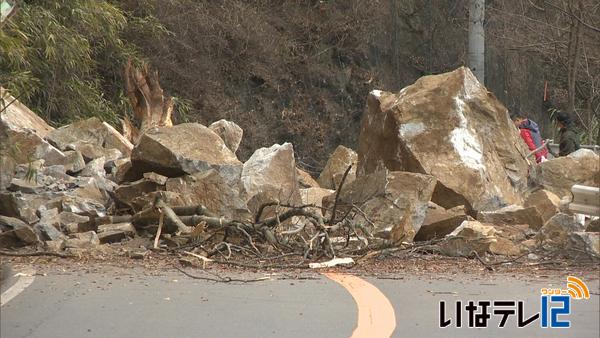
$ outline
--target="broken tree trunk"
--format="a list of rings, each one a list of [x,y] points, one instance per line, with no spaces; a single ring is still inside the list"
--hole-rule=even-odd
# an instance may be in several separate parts
[[[176,225],[178,229],[178,233],[191,233],[191,228],[183,223],[180,219],[175,213],[163,200],[159,198],[155,203],[155,207],[159,210],[161,214],[167,217],[170,221]]]
[[[132,65],[131,59],[126,64],[124,71],[125,90],[134,110],[134,122],[127,119],[122,120],[123,133],[134,145],[141,134],[151,128],[156,127],[173,126],[171,118],[174,104],[171,97],[164,97],[162,88],[159,83],[158,71],[149,69],[148,64],[144,64],[140,70]]]

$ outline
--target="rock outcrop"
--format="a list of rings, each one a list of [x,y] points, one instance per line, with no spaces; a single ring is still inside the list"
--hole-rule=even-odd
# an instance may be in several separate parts
[[[403,89],[397,94],[373,90],[368,98],[368,112],[363,116],[358,149],[358,176],[368,174],[383,168],[395,171],[407,171],[432,175],[438,180],[432,201],[447,209],[460,205],[477,211],[492,210],[510,204],[522,204],[521,190],[526,187],[528,164],[524,157],[526,153],[523,143],[509,117],[507,110],[473,75],[469,69],[462,67],[452,72],[419,78],[414,84]]]
[[[346,183],[348,183],[354,180],[356,176],[356,166],[358,157],[357,153],[353,150],[344,146],[340,145],[336,149],[331,155],[326,164],[317,181],[321,187],[329,189],[337,189],[342,179],[344,173],[350,165],[353,165],[347,176]]]

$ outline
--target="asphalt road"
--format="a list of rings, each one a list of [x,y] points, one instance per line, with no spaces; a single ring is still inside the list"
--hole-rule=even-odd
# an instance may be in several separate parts
[[[4,338],[31,337],[276,337],[350,337],[357,326],[358,311],[371,311],[357,305],[351,293],[341,285],[323,276],[315,274],[304,280],[282,279],[282,275],[272,275],[269,280],[252,283],[217,283],[191,279],[176,271],[167,272],[156,276],[149,276],[134,270],[111,270],[105,273],[68,273],[37,276],[29,286],[0,308],[0,336]],[[509,318],[505,328],[497,328],[499,318],[492,317],[489,328],[467,328],[465,315],[463,328],[439,328],[439,301],[444,300],[453,306],[457,300],[524,300],[526,314],[530,315],[540,310],[540,287],[565,287],[563,277],[535,278],[531,281],[506,275],[497,275],[484,278],[466,275],[449,278],[396,276],[392,279],[360,277],[380,290],[392,305],[396,320],[393,337],[565,337],[599,337],[600,308],[598,280],[587,282],[592,294],[590,300],[572,300],[571,329],[541,329],[539,320],[522,329],[517,328],[516,317]],[[3,285],[3,292],[11,285]]]

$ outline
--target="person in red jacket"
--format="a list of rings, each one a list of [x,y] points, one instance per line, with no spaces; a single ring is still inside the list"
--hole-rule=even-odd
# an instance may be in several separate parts
[[[538,125],[533,121],[529,119],[523,114],[520,113],[513,116],[513,121],[515,125],[519,130],[522,138],[528,147],[531,152],[538,149],[544,145]],[[535,153],[536,163],[539,163],[546,160],[548,156],[548,150],[545,146]]]

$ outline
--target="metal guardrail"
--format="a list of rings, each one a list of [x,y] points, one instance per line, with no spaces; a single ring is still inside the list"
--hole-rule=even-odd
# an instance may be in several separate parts
[[[569,205],[569,209],[575,213],[583,214],[593,216],[600,216],[600,188],[596,187],[587,186],[581,185],[574,185],[571,189],[573,196],[573,200]]]

